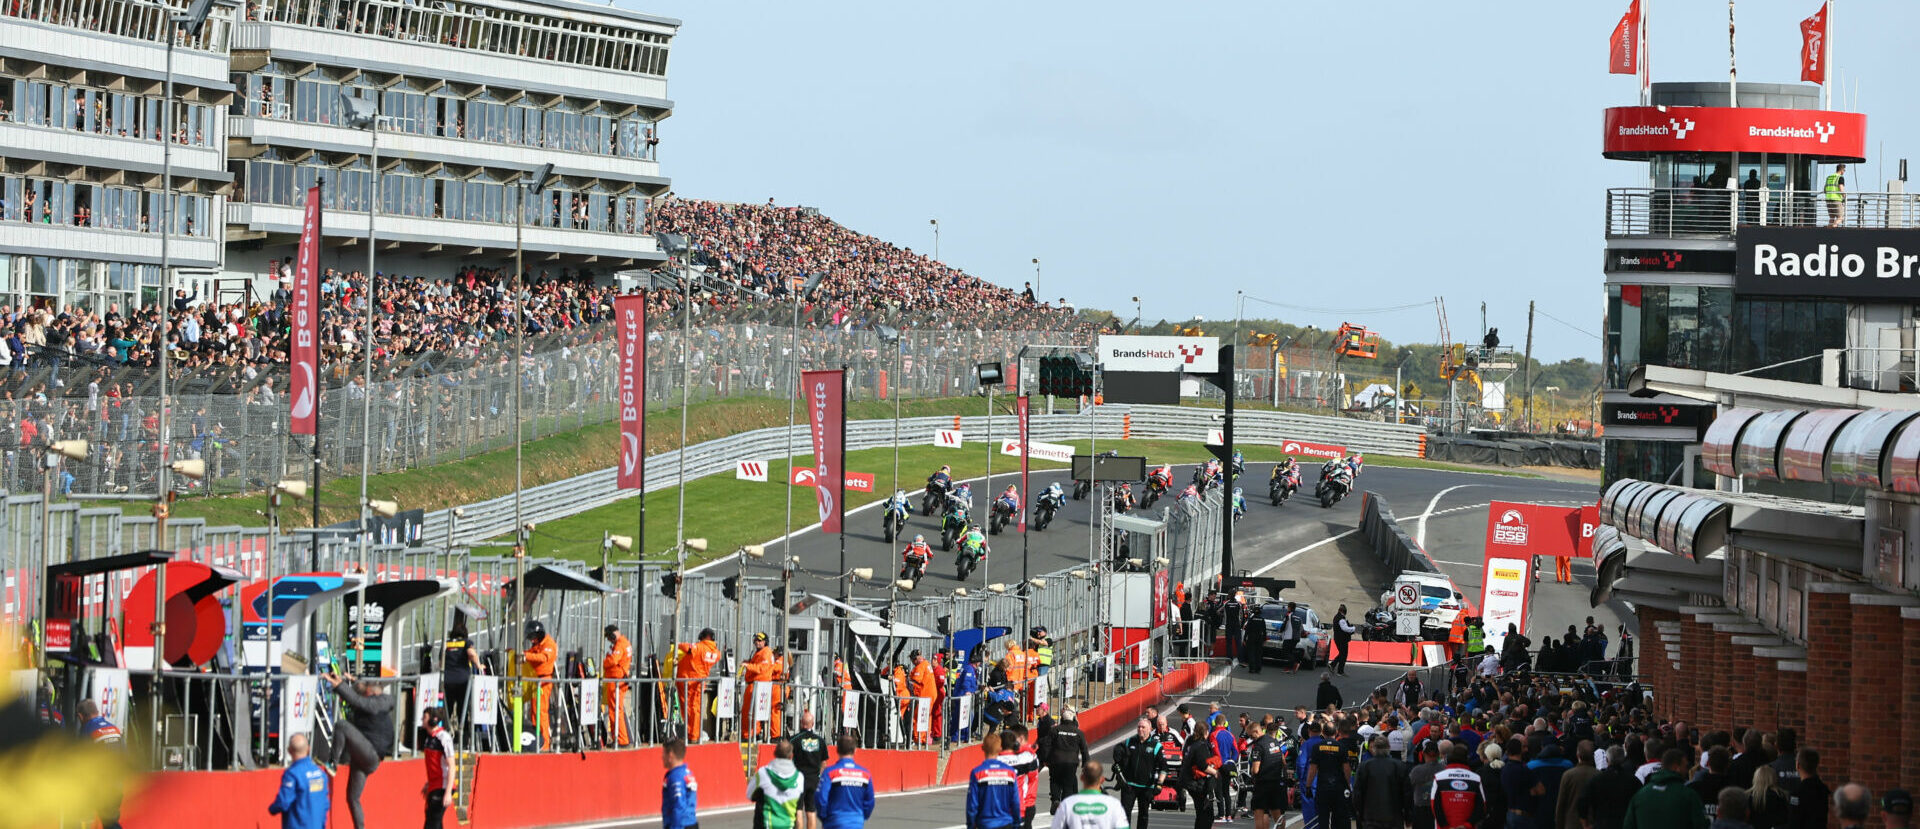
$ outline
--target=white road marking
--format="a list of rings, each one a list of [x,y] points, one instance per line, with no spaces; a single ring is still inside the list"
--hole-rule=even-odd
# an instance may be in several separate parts
[[[1456,490],[1472,486],[1484,486],[1480,485],[1467,484],[1453,486],[1442,490],[1435,494],[1430,500],[1425,511],[1417,519],[1417,531],[1415,539],[1423,550],[1426,545],[1426,532],[1427,520],[1434,512],[1441,498],[1447,494]]]
[[[1270,563],[1251,572],[1251,577],[1258,577],[1278,566],[1287,562],[1298,556],[1317,548],[1355,534],[1361,531],[1355,528],[1321,540],[1291,552]]]

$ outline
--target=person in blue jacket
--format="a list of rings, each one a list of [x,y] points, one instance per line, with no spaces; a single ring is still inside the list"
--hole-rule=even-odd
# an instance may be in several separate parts
[[[816,796],[818,813],[824,829],[862,829],[874,811],[876,801],[871,773],[853,760],[858,743],[852,734],[842,734],[836,744],[838,761],[822,770]]]
[[[662,824],[665,829],[697,829],[698,823],[697,808],[697,780],[685,764],[686,744],[684,739],[675,737],[664,745],[662,754],[663,764],[667,770],[663,780],[662,805]]]
[[[277,796],[268,809],[270,815],[281,815],[283,829],[326,829],[330,807],[330,779],[327,773],[309,757],[309,743],[306,734],[297,734],[289,737],[287,751],[292,761],[284,771]]]
[[[1223,814],[1231,818],[1234,813],[1234,805],[1229,795],[1229,778],[1237,773],[1237,766],[1240,755],[1233,732],[1229,729],[1226,714],[1216,711],[1210,716],[1211,735],[1221,766],[1221,773],[1214,778],[1217,804],[1214,814]],[[1252,781],[1245,781],[1250,788]]]
[[[1006,762],[1002,753],[1002,742],[998,734],[989,732],[982,741],[983,755],[989,758],[970,772],[965,814],[965,829],[1012,829],[1021,825],[1024,813],[1020,789],[1020,776],[1013,766]]]
[[[961,664],[957,677],[948,693],[949,698],[956,699],[975,694],[980,690],[980,683],[975,656],[971,654]],[[971,737],[972,720],[978,716],[978,707],[976,699],[975,713],[964,722],[960,720],[959,704],[952,705],[948,733],[953,735],[954,740],[962,742],[970,741]]]
[[[1316,826],[1316,786],[1308,786],[1307,770],[1315,750],[1324,741],[1319,723],[1309,722],[1302,728],[1305,737],[1294,756],[1294,762],[1297,780],[1302,782],[1294,789],[1302,815],[1302,825],[1307,826]]]

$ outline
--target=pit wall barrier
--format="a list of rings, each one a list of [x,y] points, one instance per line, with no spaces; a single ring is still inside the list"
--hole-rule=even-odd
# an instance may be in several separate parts
[[[663,769],[659,747],[640,750],[578,754],[481,754],[476,757],[468,820],[463,825],[477,829],[511,829],[659,815]],[[265,811],[278,789],[282,768],[240,772],[175,772],[150,775],[123,805],[123,824],[151,829],[278,829],[281,820]],[[874,773],[877,792],[885,794],[965,781],[967,772],[982,761],[980,747],[976,743],[949,751],[943,767],[939,751],[860,750],[855,759]],[[370,779],[361,800],[371,826],[396,826],[416,823],[423,814],[424,760],[387,760]],[[1088,735],[1109,735],[1146,710],[1204,682],[1210,666],[1200,661],[1172,670],[1160,684],[1148,685],[1081,713],[1078,721]],[[746,775],[740,743],[707,743],[688,747],[687,763],[699,784],[701,810],[746,805]],[[330,827],[352,826],[344,801],[346,774],[335,774]],[[756,746],[756,767],[772,758],[771,746]]]

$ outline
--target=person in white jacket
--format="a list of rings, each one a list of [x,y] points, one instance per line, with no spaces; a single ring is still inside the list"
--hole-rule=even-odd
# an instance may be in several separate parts
[[[783,738],[774,742],[774,759],[757,770],[749,780],[748,797],[754,804],[754,829],[790,829],[798,825],[799,800],[804,790],[804,778],[792,760],[793,750],[791,742]]]

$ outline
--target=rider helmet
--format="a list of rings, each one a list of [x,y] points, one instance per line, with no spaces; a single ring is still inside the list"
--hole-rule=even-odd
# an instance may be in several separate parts
[[[914,541],[915,544],[923,544],[925,541],[923,534],[916,534]]]
[[[949,465],[942,465],[938,471],[945,473],[950,473],[951,469]]]

